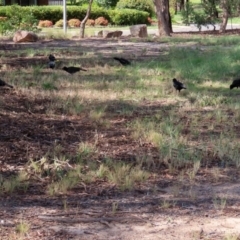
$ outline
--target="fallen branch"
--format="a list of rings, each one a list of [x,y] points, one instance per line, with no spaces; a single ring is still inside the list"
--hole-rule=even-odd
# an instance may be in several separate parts
[[[85,234],[89,234],[94,235],[94,233],[84,230],[77,228],[67,228],[64,226],[51,226],[53,227],[48,227],[51,229],[55,231],[56,232],[60,232],[68,234],[80,235]]]
[[[68,218],[50,217],[49,216],[39,215],[38,218],[45,221],[53,221],[67,223],[77,223],[82,222],[86,223],[91,222],[100,222],[104,221],[108,222],[115,221],[126,221],[130,222],[135,221],[145,221],[145,220],[140,218],[134,217],[128,217],[130,218],[124,217],[111,217],[93,218],[74,218],[76,219]]]
[[[75,211],[73,212],[59,213],[48,215],[44,215],[44,217],[55,217],[64,216],[68,216],[72,215],[79,216],[80,214],[85,215],[95,216],[96,218],[96,216],[99,217],[103,215],[103,213],[101,212],[93,212],[77,211],[77,212]]]

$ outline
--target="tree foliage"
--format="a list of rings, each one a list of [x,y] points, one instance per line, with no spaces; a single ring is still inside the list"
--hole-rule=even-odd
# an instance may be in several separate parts
[[[151,18],[153,16],[155,12],[154,5],[152,1],[153,0],[119,0],[116,6],[116,8],[121,9],[127,8],[128,9],[135,9],[141,11],[145,11],[149,13]]]
[[[215,24],[218,22],[219,22],[217,9],[215,5],[213,5],[211,0],[210,0],[202,3],[202,9],[201,11],[194,9],[193,4],[190,2],[186,3],[184,8],[181,12],[183,20],[183,23],[187,25],[194,24],[198,27],[199,30],[201,30],[202,26],[206,26],[211,25],[215,28]]]

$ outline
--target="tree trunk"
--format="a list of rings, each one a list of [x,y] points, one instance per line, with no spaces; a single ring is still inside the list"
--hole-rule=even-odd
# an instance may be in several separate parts
[[[163,0],[164,4],[164,6],[166,9],[164,11],[164,15],[167,22],[170,33],[174,32],[172,30],[172,26],[171,22],[172,24],[171,17],[169,9],[170,11],[170,0]]]
[[[178,0],[177,3],[177,8],[179,12],[183,10],[184,8],[184,2],[186,1],[182,0]]]
[[[87,12],[85,17],[81,23],[80,26],[80,38],[84,38],[84,34],[85,28],[86,23],[90,15],[92,3],[93,3],[93,0],[89,0],[89,3]]]
[[[229,15],[228,8],[228,0],[223,0],[222,3],[222,23],[221,23],[219,32],[222,33],[224,33],[226,30],[226,28],[228,20]]]
[[[159,36],[170,36],[170,35],[172,28],[171,20],[169,10],[169,0],[153,0],[155,7],[157,18],[158,20],[158,24]]]

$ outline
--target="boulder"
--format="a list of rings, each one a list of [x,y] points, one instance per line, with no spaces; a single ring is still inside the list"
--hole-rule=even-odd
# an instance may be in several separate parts
[[[18,43],[21,42],[36,42],[38,40],[38,36],[35,33],[27,31],[21,30],[19,30],[15,32],[13,39],[13,41]]]
[[[108,38],[112,38],[117,37],[117,38],[121,36],[122,36],[123,32],[121,31],[113,31],[103,30],[99,32],[98,31],[98,35],[99,37]]]
[[[131,36],[136,37],[142,37],[140,38],[148,37],[147,29],[147,25],[145,24],[138,24],[140,25],[136,25],[130,26],[130,30]]]

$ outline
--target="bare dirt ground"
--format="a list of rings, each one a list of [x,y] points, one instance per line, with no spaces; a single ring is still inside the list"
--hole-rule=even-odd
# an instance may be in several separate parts
[[[102,182],[87,185],[83,184],[63,196],[49,197],[43,190],[46,183],[36,179],[30,186],[26,193],[22,191],[15,192],[11,195],[0,195],[0,240],[19,239],[51,240],[60,239],[132,239],[147,239],[151,240],[160,239],[239,239],[240,233],[240,173],[237,169],[229,168],[219,168],[219,179],[213,178],[211,165],[207,165],[199,170],[193,183],[186,176],[179,182],[179,175],[170,173],[165,166],[154,174],[146,184],[140,185],[132,191],[120,192],[115,186]],[[0,89],[0,130],[0,172],[5,178],[20,169],[32,156],[41,156],[52,148],[56,140],[61,140],[64,153],[74,152],[79,141],[95,141],[95,125],[85,115],[77,116],[46,116],[43,101],[47,103],[48,99],[30,99],[19,91]],[[28,60],[32,64],[45,61],[45,55],[28,59],[14,56],[14,50],[25,48],[47,49],[76,47],[80,45],[103,54],[106,59],[118,50],[131,54],[132,58],[138,57],[144,60],[160,56],[162,49],[168,48],[167,43],[137,42],[125,40],[118,41],[112,40],[87,39],[83,40],[44,41],[40,43],[22,44],[14,44],[9,41],[0,42],[0,50],[9,51],[12,55],[12,59],[8,58],[6,69],[1,72],[7,71],[9,66],[21,68]],[[119,106],[114,102],[106,117],[113,123],[111,129],[98,126],[99,141],[97,146],[100,151],[99,159],[103,156],[110,156],[114,159],[133,161],[142,153],[152,151],[154,159],[154,147],[147,144],[140,144],[132,140],[130,132],[125,128],[129,117],[111,113]],[[161,101],[151,102],[146,101],[145,105],[141,106],[141,113],[135,108],[135,117],[151,116],[151,111],[164,111],[164,105]],[[30,229],[25,236],[20,237],[16,234],[15,227],[21,220],[30,223]],[[64,138],[61,132],[65,132]],[[116,212],[113,206],[117,206]]]

